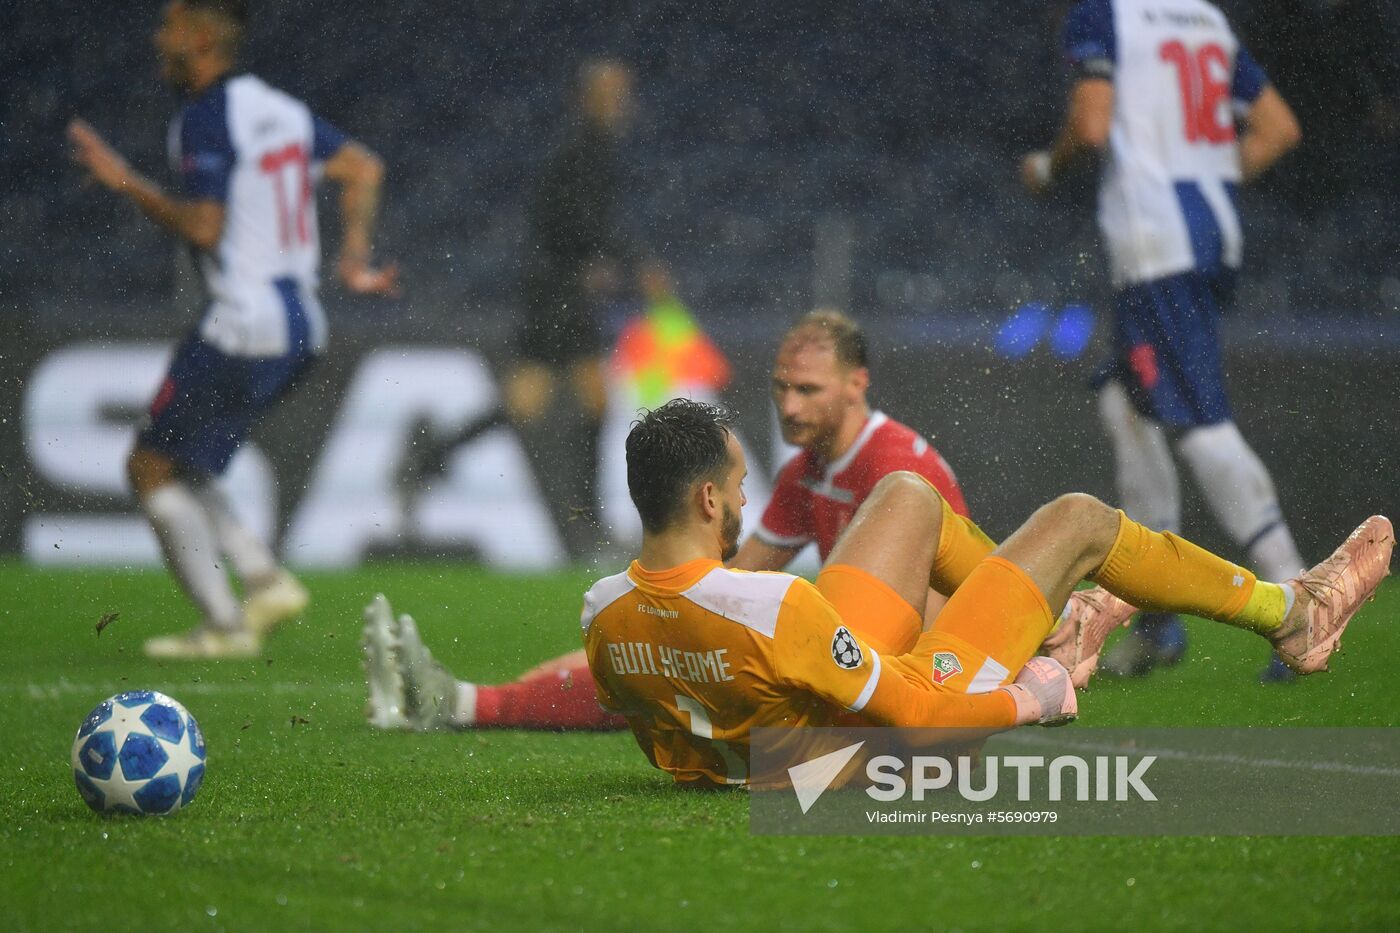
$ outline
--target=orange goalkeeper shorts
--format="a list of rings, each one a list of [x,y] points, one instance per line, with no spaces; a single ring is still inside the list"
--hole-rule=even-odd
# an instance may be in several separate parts
[[[1014,679],[1014,675],[1036,653],[1056,620],[1043,594],[1023,570],[1006,559],[991,555],[978,564],[935,618],[931,630],[921,634],[922,615],[881,580],[860,568],[836,563],[820,571],[816,586],[836,609],[850,628],[880,653],[904,657],[927,672],[934,684],[964,693],[988,692]]]
[[[905,653],[913,647],[922,629],[922,615],[887,584],[867,571],[848,564],[833,564],[824,568],[818,575],[815,586],[833,606],[852,631],[882,654],[897,655]]]
[[[1044,596],[1024,570],[999,556],[990,556],[981,561],[951,597],[928,631],[920,636],[905,658],[927,671],[934,684],[965,693],[987,693],[1008,682],[1037,651],[1056,620]]]

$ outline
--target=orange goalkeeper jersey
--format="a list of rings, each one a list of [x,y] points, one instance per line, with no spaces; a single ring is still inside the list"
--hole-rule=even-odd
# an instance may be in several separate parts
[[[882,658],[860,635],[857,621],[846,622],[813,584],[789,574],[731,570],[712,560],[698,560],[654,573],[634,561],[626,572],[599,581],[585,596],[582,623],[585,647],[602,706],[625,716],[648,759],[682,783],[742,784],[748,780],[749,731],[759,727],[830,726],[856,712],[869,725],[1007,727],[1014,722],[1014,703],[1005,692],[970,694],[939,688],[916,655]]]

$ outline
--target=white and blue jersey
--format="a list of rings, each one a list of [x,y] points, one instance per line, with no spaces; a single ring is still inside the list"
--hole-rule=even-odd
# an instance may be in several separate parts
[[[218,81],[189,103],[172,122],[169,141],[172,162],[181,179],[185,199],[218,201],[224,208],[224,224],[217,246],[196,256],[208,292],[207,308],[197,328],[179,345],[137,440],[140,446],[162,453],[187,470],[221,474],[257,420],[297,383],[326,344],[327,326],[318,296],[319,246],[314,189],[322,164],[345,143],[345,137],[300,102],[248,74]]]
[[[1064,29],[1064,50],[1080,76],[1111,79],[1115,92],[1108,151],[1100,184],[1098,217],[1109,255],[1111,275],[1117,287],[1159,279],[1194,270],[1208,274],[1241,266],[1243,235],[1235,195],[1241,175],[1235,123],[1238,110],[1252,104],[1267,83],[1263,72],[1235,36],[1222,12],[1203,0],[1085,0],[1071,10]]]
[[[198,332],[203,340],[227,355],[242,357],[274,357],[297,352],[319,353],[327,338],[326,320],[318,297],[320,250],[314,190],[323,163],[343,145],[346,137],[298,100],[245,73],[217,82],[184,107],[172,122],[169,135],[170,158],[189,200],[218,200],[225,209],[224,229],[214,250],[198,252],[197,261],[207,289],[208,304]]]

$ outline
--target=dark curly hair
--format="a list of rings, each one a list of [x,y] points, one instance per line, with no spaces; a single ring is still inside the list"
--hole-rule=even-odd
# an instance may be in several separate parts
[[[657,533],[668,527],[682,509],[686,493],[695,483],[707,480],[723,482],[730,467],[727,442],[734,420],[731,412],[722,406],[682,399],[673,400],[651,411],[642,411],[632,426],[626,441],[627,473],[629,492],[646,532]]]

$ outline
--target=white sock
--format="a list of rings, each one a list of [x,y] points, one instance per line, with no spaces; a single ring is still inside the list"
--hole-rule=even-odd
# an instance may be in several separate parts
[[[185,483],[172,480],[142,498],[141,504],[162,547],[168,568],[203,615],[207,623],[226,631],[238,630],[242,625],[241,609],[222,565],[212,522],[195,495]]]
[[[1304,565],[1289,529],[1284,521],[1273,483],[1268,471],[1234,424],[1228,422],[1192,429],[1177,442],[1177,449],[1190,466],[1193,475],[1217,521],[1237,543],[1246,549],[1251,563],[1260,575],[1271,581],[1283,580],[1296,575]]]
[[[247,586],[255,589],[270,582],[275,578],[279,568],[271,551],[265,543],[237,517],[224,491],[212,479],[194,487],[194,491],[211,522],[220,550],[228,558],[240,580]]]
[[[1287,525],[1280,519],[1273,527],[1258,535],[1248,549],[1249,559],[1260,574],[1270,581],[1278,582],[1296,577],[1306,567]]]
[[[470,727],[475,724],[476,716],[476,704],[478,688],[475,684],[464,681],[458,681],[456,703],[453,719],[455,725],[462,727]]]
[[[1116,480],[1120,505],[1130,518],[1159,531],[1180,531],[1180,497],[1178,476],[1164,430],[1160,425],[1141,415],[1133,406],[1124,388],[1116,381],[1109,381],[1101,388],[1098,399],[1100,418],[1114,449]]]

